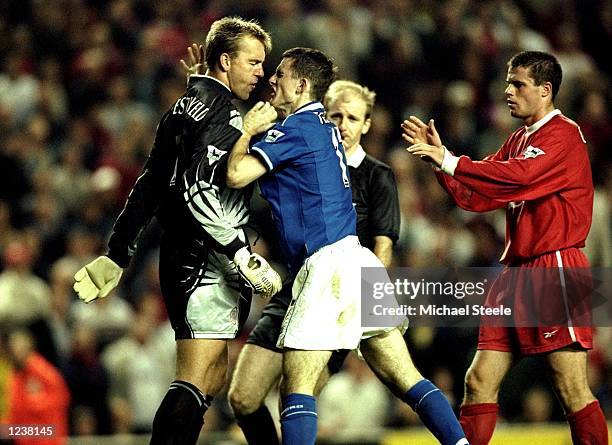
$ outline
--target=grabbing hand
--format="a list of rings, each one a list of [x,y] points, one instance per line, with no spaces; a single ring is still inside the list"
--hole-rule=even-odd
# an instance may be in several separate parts
[[[265,259],[256,253],[250,253],[245,246],[238,251],[234,257],[234,261],[241,276],[245,281],[247,285],[253,289],[254,293],[267,300],[281,290],[282,286],[282,282],[279,275],[269,264]]]
[[[264,132],[273,126],[277,118],[277,111],[271,106],[269,102],[265,102],[259,101],[246,114],[243,120],[243,133],[248,134],[252,136]]]
[[[184,59],[180,59],[180,63],[182,67],[186,73],[187,77],[187,81],[189,81],[189,77],[194,74],[204,74],[205,70],[204,55],[204,51],[203,46],[194,43],[189,47],[187,48],[188,54],[188,60],[189,64],[186,63]]]
[[[78,270],[74,276],[75,281],[73,288],[81,300],[88,303],[98,298],[104,298],[117,286],[124,270],[107,256],[100,256]]]

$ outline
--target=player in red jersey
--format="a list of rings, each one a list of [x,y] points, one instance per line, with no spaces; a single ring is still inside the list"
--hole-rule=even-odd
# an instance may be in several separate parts
[[[528,51],[516,54],[508,63],[506,99],[512,116],[522,120],[523,126],[510,135],[498,152],[478,162],[464,156],[455,156],[444,146],[432,120],[426,124],[414,116],[402,123],[403,138],[412,144],[407,151],[437,165],[437,179],[462,209],[480,212],[506,207],[507,211],[506,239],[505,248],[500,260],[506,267],[488,295],[486,305],[495,305],[512,300],[515,308],[567,307],[567,298],[575,297],[566,280],[571,269],[588,267],[588,261],[581,251],[590,227],[594,193],[586,144],[578,126],[555,108],[553,102],[561,84],[562,70],[555,57],[547,53]],[[563,325],[522,324],[516,319],[513,327],[481,325],[477,352],[465,378],[465,396],[461,410],[461,423],[468,439],[472,445],[486,445],[492,436],[497,416],[497,397],[502,380],[513,364],[514,357],[541,354],[545,356],[551,381],[567,415],[574,444],[608,445],[607,425],[601,409],[587,383],[587,350],[592,348],[592,328],[576,322],[569,315]],[[502,285],[505,275],[529,272],[528,268],[556,272],[555,284],[538,282],[533,276],[525,282],[512,281],[515,286]]]

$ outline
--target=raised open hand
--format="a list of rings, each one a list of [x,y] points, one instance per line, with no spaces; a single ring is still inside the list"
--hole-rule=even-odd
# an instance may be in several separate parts
[[[434,120],[432,119],[426,124],[418,118],[414,116],[410,116],[410,118],[401,123],[401,127],[403,131],[402,138],[411,144],[425,143],[430,145],[439,146],[443,146],[439,135],[435,127]]]
[[[204,54],[204,50],[203,46],[199,44],[194,43],[189,47],[187,48],[188,56],[187,58],[188,64],[184,59],[180,59],[180,63],[186,73],[187,81],[191,75],[196,74],[204,74],[205,70]]]

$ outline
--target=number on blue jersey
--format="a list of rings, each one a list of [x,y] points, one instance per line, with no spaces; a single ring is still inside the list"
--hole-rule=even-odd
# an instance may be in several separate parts
[[[338,128],[334,125],[331,129],[331,133],[332,141],[336,154],[339,159],[340,166],[342,173],[342,178],[345,189],[346,188],[350,187],[350,181],[348,177],[346,165],[344,161],[343,154],[340,150],[340,143],[341,137]]]

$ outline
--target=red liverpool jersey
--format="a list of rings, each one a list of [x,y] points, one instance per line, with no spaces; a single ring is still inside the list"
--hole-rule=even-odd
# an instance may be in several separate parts
[[[507,207],[505,248],[500,260],[504,264],[517,264],[546,253],[573,247],[583,248],[591,225],[594,190],[590,165],[585,141],[577,124],[561,114],[560,110],[554,110],[532,126],[519,128],[506,140],[498,152],[479,162],[462,155],[452,176],[437,171],[438,180],[461,208],[472,211],[485,211]]]

